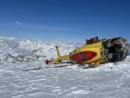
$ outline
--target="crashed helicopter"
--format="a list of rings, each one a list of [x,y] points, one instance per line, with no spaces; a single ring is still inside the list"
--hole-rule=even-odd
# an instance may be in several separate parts
[[[58,64],[62,62],[62,60],[69,60],[74,64],[78,64],[82,65],[87,64],[91,65],[88,67],[96,67],[100,64],[104,63],[113,62],[123,61],[127,56],[129,52],[130,48],[130,46],[127,42],[126,44],[127,39],[121,37],[117,37],[106,39],[101,39],[100,41],[98,37],[94,37],[96,38],[92,38],[89,40],[86,39],[86,44],[83,46],[79,47],[71,52],[69,55],[60,56],[60,52],[59,51],[58,46],[55,46],[57,51],[58,57],[57,59],[47,60],[46,59],[45,63],[48,64],[51,62],[56,62],[53,64]]]

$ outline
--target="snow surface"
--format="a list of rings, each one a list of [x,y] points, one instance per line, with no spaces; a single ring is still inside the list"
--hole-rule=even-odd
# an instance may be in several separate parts
[[[52,66],[59,66],[57,65],[46,65],[45,63],[45,59],[49,58],[57,58],[57,55],[54,46],[58,44],[61,55],[70,54],[68,53],[72,50],[76,48],[76,44],[72,44],[56,42],[51,42],[28,40],[29,39],[24,40],[20,40],[13,38],[8,38],[0,37],[0,60],[1,58],[0,65],[0,98],[130,98],[130,56],[128,56],[126,60],[115,64],[113,63],[102,64],[102,65],[96,68],[84,69],[81,68],[76,65],[59,68],[47,68],[45,67]],[[45,68],[45,69],[36,70],[24,71],[23,70],[35,68],[40,68],[38,67]],[[27,61],[27,58],[29,62],[24,62]]]

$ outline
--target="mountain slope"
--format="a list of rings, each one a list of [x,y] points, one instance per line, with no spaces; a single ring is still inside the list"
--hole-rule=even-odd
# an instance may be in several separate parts
[[[10,38],[0,37],[0,57],[1,61],[9,61],[14,62],[31,61],[42,60],[46,57],[50,59],[51,58],[57,58],[57,53],[55,47],[57,44],[59,47],[59,49],[61,53],[61,55],[65,55],[70,53],[72,50],[76,48],[76,46],[79,46],[83,44],[72,44],[68,43],[52,42],[43,41],[31,40],[27,39],[19,40],[14,38]]]

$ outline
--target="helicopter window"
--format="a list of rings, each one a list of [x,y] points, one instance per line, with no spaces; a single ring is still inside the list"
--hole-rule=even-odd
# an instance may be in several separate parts
[[[84,53],[80,53],[83,61],[87,58],[86,57]]]

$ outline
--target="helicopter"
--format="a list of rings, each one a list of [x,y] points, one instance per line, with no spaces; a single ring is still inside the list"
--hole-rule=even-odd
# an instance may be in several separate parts
[[[70,64],[81,64],[79,65],[89,64],[89,67],[99,67],[97,66],[103,63],[116,62],[117,62],[125,60],[127,56],[129,53],[130,47],[129,43],[126,43],[127,39],[122,37],[117,37],[111,38],[105,39],[107,38],[99,40],[98,36],[93,38],[89,39],[90,40],[86,39],[86,44],[80,47],[79,47],[71,52],[69,53],[71,54],[62,56],[61,57],[58,46],[55,46],[57,51],[58,58],[50,60],[45,60],[45,62],[47,65],[51,62],[54,62],[54,64],[58,64],[62,63],[63,60],[68,60],[72,63]]]

